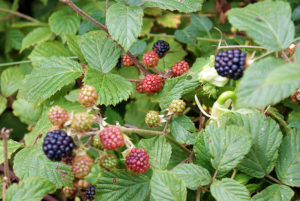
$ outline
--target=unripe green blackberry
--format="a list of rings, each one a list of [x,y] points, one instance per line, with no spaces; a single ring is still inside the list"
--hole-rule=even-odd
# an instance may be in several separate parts
[[[81,104],[86,107],[90,107],[94,106],[97,102],[98,98],[98,95],[94,87],[89,85],[86,85],[82,87],[79,93],[78,99]]]
[[[75,178],[81,179],[88,175],[91,170],[91,169],[93,165],[93,160],[90,156],[86,155],[78,155],[74,157],[72,161],[72,169]]]
[[[103,158],[102,156],[99,162],[100,167],[104,167],[103,168],[111,170],[112,169],[115,167],[116,167],[117,163],[116,155],[112,154],[106,154],[108,155],[104,155]]]
[[[75,196],[77,190],[76,183],[73,183],[73,187],[72,188],[70,187],[66,187],[68,186],[63,187],[62,192],[63,190],[64,195],[68,198],[73,199]]]
[[[72,130],[79,132],[84,132],[90,130],[91,127],[93,123],[94,115],[89,114],[86,112],[79,112],[81,113],[76,113],[73,118],[71,125]]]
[[[145,119],[145,123],[150,127],[155,127],[159,125],[161,121],[161,117],[160,117],[158,112],[154,111],[149,111],[146,115]]]
[[[103,147],[101,143],[100,138],[97,134],[95,137],[94,135],[92,142],[92,146],[98,149],[102,149]]]
[[[174,99],[170,105],[169,108],[174,114],[178,114],[183,113],[186,107],[186,103],[182,100],[178,99]]]

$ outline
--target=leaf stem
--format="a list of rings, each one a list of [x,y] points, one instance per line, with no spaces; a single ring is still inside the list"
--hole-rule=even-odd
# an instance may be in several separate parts
[[[258,49],[267,49],[265,48],[260,46],[256,46],[242,45],[230,45],[228,46],[221,46],[217,48],[219,49],[223,49],[238,48],[243,48]]]
[[[283,185],[283,183],[275,178],[268,174],[267,174],[264,176],[271,180],[281,185]]]
[[[167,135],[164,135],[167,139],[168,140],[172,143],[177,146],[183,151],[189,154],[191,154],[191,151],[188,149],[183,145],[178,142],[172,137],[170,135],[166,134]]]
[[[167,129],[173,115],[172,113],[171,115],[169,115],[166,119],[166,123],[164,127],[163,132],[165,134],[167,134]]]
[[[21,18],[23,18],[29,21],[36,22],[40,22],[40,21],[33,18],[27,15],[21,13],[17,11],[13,11],[8,9],[0,8],[0,12],[4,12],[9,13],[13,15],[17,16]]]
[[[284,51],[284,50],[281,51],[282,55],[282,56],[286,62],[291,63],[292,62],[289,58]]]
[[[254,58],[252,62],[254,62],[265,57],[266,56],[270,55],[271,54],[275,52],[273,51],[269,51],[271,52],[267,52],[263,54],[256,58]]]
[[[236,175],[237,171],[236,167],[234,170],[233,168],[233,172],[231,176],[231,179],[234,179]]]

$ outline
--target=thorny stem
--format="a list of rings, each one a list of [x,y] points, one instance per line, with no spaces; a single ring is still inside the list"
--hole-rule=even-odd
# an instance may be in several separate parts
[[[264,176],[271,180],[281,185],[283,185],[283,183],[275,178],[268,174],[267,174]]]
[[[223,49],[238,48],[244,48],[259,49],[267,49],[265,48],[260,46],[256,46],[242,45],[232,45],[228,46],[219,46],[218,49]]]
[[[289,58],[284,51],[284,50],[281,51],[282,55],[282,56],[286,62],[291,63],[292,62]]]
[[[16,16],[23,18],[29,21],[36,22],[41,22],[31,17],[21,13],[17,11],[13,11],[8,9],[0,8],[0,12],[4,12],[9,13]]]
[[[200,197],[201,193],[201,187],[200,185],[197,189],[196,201],[200,201],[201,195]]]
[[[273,51],[269,51],[271,52],[267,52],[263,54],[258,57],[253,59],[253,63],[254,62],[260,59],[265,57],[266,56],[270,55],[271,54],[275,52]]]
[[[216,178],[216,177],[218,173],[218,168],[214,173],[214,174],[211,181],[209,185],[211,185]]]
[[[170,115],[166,118],[166,123],[164,127],[163,132],[165,134],[167,134],[167,129],[173,115],[172,114]]]

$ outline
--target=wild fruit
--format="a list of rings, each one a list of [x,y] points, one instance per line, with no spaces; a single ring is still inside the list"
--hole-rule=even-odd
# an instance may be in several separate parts
[[[90,186],[90,187],[86,189],[85,194],[87,199],[89,200],[93,200],[94,198],[96,187],[97,186],[94,185]]]
[[[91,127],[93,123],[94,115],[92,115],[86,112],[79,112],[81,113],[76,113],[73,118],[71,125],[72,130],[79,132],[84,132],[90,130]]]
[[[292,101],[296,104],[299,104],[300,102],[300,87],[291,97]]]
[[[184,112],[186,105],[186,103],[182,100],[178,99],[174,99],[171,103],[169,107],[170,110],[175,114],[179,114]]]
[[[175,76],[179,76],[182,75],[189,70],[189,65],[186,61],[182,60],[184,61],[177,62],[172,68],[172,71]]]
[[[121,131],[118,127],[112,126],[111,126],[104,128],[100,133],[100,139],[102,144],[104,148],[105,149],[112,150],[116,150],[123,146],[124,146],[125,142],[124,143],[124,138]]]
[[[149,168],[150,167],[149,162],[149,155],[148,155],[146,150],[142,149],[134,148],[132,148],[128,154],[125,159],[126,168],[136,173],[142,173],[146,172]]]
[[[116,155],[112,154],[107,154],[100,158],[99,165],[104,168],[107,169],[114,169],[112,168],[116,167],[117,163]]]
[[[101,143],[100,138],[99,136],[95,135],[92,140],[92,146],[99,149],[102,149],[103,147]]]
[[[81,179],[79,180],[78,181],[78,185],[77,183],[78,188],[83,189],[85,189],[89,187],[90,185],[90,183],[85,180]]]
[[[71,199],[74,198],[77,190],[77,188],[75,184],[76,183],[73,183],[73,187],[72,188],[70,187],[66,187],[68,186],[63,187],[63,188],[62,190],[66,197]]]
[[[78,99],[81,104],[86,107],[90,107],[94,106],[97,102],[98,98],[98,95],[94,87],[89,85],[86,85],[82,87],[79,93]]]
[[[147,74],[143,81],[143,90],[146,92],[151,93],[149,94],[160,91],[162,87],[162,78],[160,76],[152,74],[148,74],[148,76]]]
[[[159,56],[161,58],[168,52],[170,48],[169,43],[165,42],[167,41],[161,40],[159,40],[153,44],[152,50],[154,50]]]
[[[72,156],[72,152],[74,147],[74,143],[72,138],[68,136],[67,135],[64,131],[60,130],[54,130],[52,131],[47,133],[46,137],[44,139],[43,146],[43,150],[46,156],[51,160],[57,161],[61,161],[62,159],[63,158]]]
[[[143,56],[143,62],[145,65],[146,66],[150,68],[152,68],[158,65],[159,59],[159,57],[157,53],[152,51],[150,51],[146,53]]]
[[[143,83],[141,80],[140,82],[136,82],[136,90],[140,93],[144,93],[143,87]]]
[[[81,179],[88,175],[93,165],[93,159],[87,155],[78,155],[74,157],[72,161],[72,169],[75,178]]]
[[[240,79],[242,77],[246,62],[246,53],[238,49],[235,49],[231,50],[231,49],[224,52],[218,52],[218,53],[215,58],[215,68],[219,75],[221,76],[230,78],[236,80]]]
[[[122,59],[122,64],[127,67],[132,66],[134,64],[130,57],[126,54],[125,54]]]
[[[145,123],[150,127],[155,127],[159,125],[161,121],[161,117],[160,117],[158,112],[154,111],[149,111],[146,115],[145,119]]]
[[[63,124],[68,120],[69,116],[68,112],[65,109],[60,107],[56,105],[56,106],[51,107],[48,112],[48,117],[51,123],[55,126],[61,126]]]

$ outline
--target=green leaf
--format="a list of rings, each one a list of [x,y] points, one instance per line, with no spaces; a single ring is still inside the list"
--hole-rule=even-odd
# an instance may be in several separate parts
[[[0,87],[1,85],[1,91],[4,96],[8,97],[15,93],[20,87],[24,78],[24,74],[19,70],[19,67],[15,66],[17,67],[11,67],[3,71],[1,75],[1,82]]]
[[[199,11],[201,10],[203,1],[201,0],[184,0],[180,1],[176,0],[167,0],[169,1],[163,0],[145,0],[145,6],[150,7],[159,7],[163,9],[167,9],[172,11],[177,10],[181,12],[187,13],[192,12]]]
[[[131,6],[129,7],[124,5],[124,3],[118,3],[109,7],[107,14],[106,19],[108,30],[113,39],[117,41],[124,49],[126,53],[128,51],[131,46],[137,39],[141,31],[142,26],[143,10],[141,7],[135,6]]]
[[[2,113],[6,108],[7,104],[7,100],[4,96],[0,95],[0,116]]]
[[[19,200],[26,201],[33,201],[42,200],[42,198],[46,195],[54,192],[55,190],[55,185],[51,182],[42,178],[38,177],[31,177],[24,180],[23,180],[18,184],[14,184],[10,186],[7,190],[5,201],[21,201]]]
[[[251,65],[245,72],[243,77],[239,84],[237,91],[237,103],[239,107],[258,107],[262,108],[270,104],[275,104],[279,102],[290,95],[299,88],[300,82],[300,65],[297,63],[289,63],[291,64],[284,63],[280,60],[269,57]]]
[[[139,141],[138,147],[145,149],[146,149],[147,152],[149,156],[149,162],[152,168],[165,169],[168,165],[168,163],[170,159],[172,151],[172,148],[170,144],[165,138],[164,136],[158,136],[160,137],[156,137],[148,139],[143,139]]]
[[[143,54],[143,53],[145,49],[147,44],[146,43],[144,40],[139,40],[137,41],[131,46],[130,51],[133,55],[139,55]]]
[[[170,13],[168,14],[164,14],[161,18],[160,16],[157,20],[157,23],[163,26],[163,27],[170,28],[178,28],[178,26],[181,22],[181,16],[180,14],[176,14]]]
[[[77,31],[80,25],[80,17],[72,12],[70,12],[63,10],[59,10],[61,11],[54,12],[49,18],[49,24],[51,31],[55,33],[56,35],[60,35],[63,39],[64,38],[66,33],[71,34],[75,34]]]
[[[174,174],[167,171],[165,171],[155,170],[152,177],[151,182],[151,197],[153,197],[155,201],[175,201],[173,200],[180,201],[186,201],[187,193],[187,191],[184,182],[180,179]]]
[[[170,171],[183,180],[186,186],[191,189],[194,190],[199,186],[204,186],[210,183],[211,179],[210,173],[205,168],[198,166],[194,164],[181,164],[177,166],[176,166],[172,171]]]
[[[170,122],[170,126],[171,134],[179,143],[186,144],[193,144],[195,139],[196,135],[191,132],[196,132],[196,129],[194,124],[187,116],[183,115],[176,115],[174,116],[173,116]]]
[[[112,201],[120,200],[125,201],[138,201],[145,200],[148,195],[150,190],[149,179],[145,174],[135,175],[130,174],[124,170],[119,171],[110,171],[112,172],[104,171],[97,183],[96,196],[99,200]]]
[[[38,104],[44,101],[64,86],[69,84],[75,80],[76,78],[80,77],[82,73],[82,69],[80,65],[76,62],[64,57],[53,57],[44,60],[37,65],[33,70],[31,74],[26,76],[24,83],[20,90],[21,97],[23,97],[32,102]]]
[[[66,34],[66,38],[68,46],[71,52],[76,56],[78,56],[78,57],[81,61],[85,61],[84,58],[83,54],[80,48],[81,38],[83,37],[76,35],[70,34]]]
[[[221,127],[214,131],[216,132],[209,133],[209,141],[210,145],[209,146],[210,152],[212,156],[211,162],[213,167],[217,170],[223,172],[227,172],[236,167],[239,163],[249,151],[251,146],[251,137],[249,133],[245,128],[236,126],[228,126],[226,127]]]
[[[196,45],[197,39],[196,41],[198,34],[199,36],[199,31],[196,26],[191,25],[186,27],[182,30],[176,30],[174,35],[175,35],[176,40],[177,40],[183,43],[189,44]]]
[[[20,143],[10,139],[7,142],[7,149],[8,155],[8,159],[10,159],[12,154],[18,149],[23,146],[23,143]],[[4,161],[4,153],[3,144],[3,140],[1,140],[0,143],[0,163],[1,165]]]
[[[46,41],[51,38],[52,34],[52,33],[48,27],[40,27],[35,29],[26,35],[22,42],[22,44],[21,51],[22,51],[27,48],[36,44],[38,44],[42,42]]]
[[[66,56],[64,57],[72,56],[72,55],[68,49],[60,42],[56,41],[46,41],[40,44],[41,45],[36,46],[28,57],[29,59],[34,60],[40,60],[53,56]]]
[[[296,62],[300,62],[300,46],[298,45],[294,55],[294,61]]]
[[[73,179],[73,175],[71,167],[61,162],[54,162],[49,160],[44,154],[41,146],[36,145],[34,146],[22,149],[21,151],[17,153],[14,159],[14,172],[20,179],[24,179],[30,177],[40,177],[44,179],[52,182],[55,184],[56,188],[60,188],[64,186],[72,186]]]
[[[6,31],[5,49],[5,52],[9,52],[13,48],[17,50],[19,50],[21,47],[22,41],[24,37],[22,32],[17,29],[12,28],[8,28]]]
[[[103,73],[107,73],[113,69],[116,65],[120,56],[121,52],[121,50],[113,40],[102,35],[103,32],[91,32],[91,33],[84,35],[81,41],[81,49],[83,53],[85,58],[89,64],[90,67],[96,70],[103,72]]]
[[[120,102],[128,99],[133,89],[131,83],[124,78],[118,75],[114,74],[103,74],[98,71],[91,69],[89,69],[86,73],[84,81],[85,84],[91,85],[95,87],[97,92],[99,95],[98,103],[100,104],[109,105],[115,105]]]
[[[210,35],[209,31],[212,29],[213,25],[212,21],[207,17],[201,17],[198,15],[194,14],[190,14],[191,18],[191,23],[196,27],[197,27],[199,31],[203,31],[207,33],[209,35]]]
[[[215,180],[210,187],[211,193],[216,200],[219,201],[250,201],[250,198],[249,193],[245,186],[234,180],[227,178],[225,178],[220,181],[219,180]]]
[[[280,148],[278,162],[276,168],[276,173],[279,179],[285,184],[291,186],[295,186],[299,187],[300,185],[300,176],[299,172],[300,166],[300,144],[299,146],[300,138],[300,130],[293,129],[285,138],[284,138]]]
[[[252,199],[252,201],[290,201],[294,194],[293,190],[288,187],[288,186],[276,184],[272,184],[274,185],[269,186],[261,192],[256,194]]]
[[[111,107],[106,107],[104,115],[107,119],[106,120],[107,123],[115,125],[116,123],[117,125],[117,121],[120,125],[124,125],[124,121],[123,118],[120,113]]]
[[[235,8],[231,9],[228,13],[229,20],[232,25],[240,30],[246,31],[247,35],[252,38],[259,44],[269,49],[269,50],[276,51],[287,48],[291,42],[294,38],[295,27],[291,19],[291,9],[289,3],[281,1],[266,1],[252,4],[251,4],[243,8]]]

